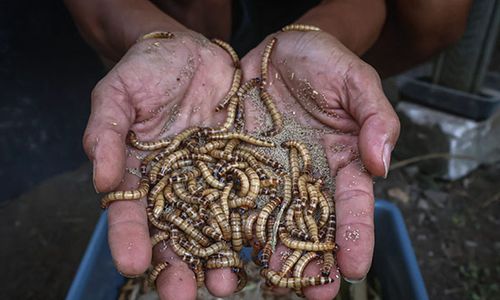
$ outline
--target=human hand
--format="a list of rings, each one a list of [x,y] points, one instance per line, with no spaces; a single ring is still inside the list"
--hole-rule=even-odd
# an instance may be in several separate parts
[[[187,127],[194,126],[212,126],[224,120],[224,113],[215,113],[215,106],[226,94],[231,84],[234,68],[230,56],[221,48],[196,33],[187,32],[174,32],[174,39],[146,39],[133,46],[121,60],[96,86],[92,94],[92,109],[83,140],[85,151],[94,164],[94,184],[97,192],[136,189],[139,178],[126,172],[126,168],[137,168],[140,162],[134,153],[127,154],[125,139],[129,130],[133,130],[140,140],[156,140],[168,135],[175,134]],[[142,274],[150,265],[152,256],[155,263],[167,261],[170,266],[161,273],[157,281],[158,290],[162,299],[195,299],[197,289],[193,273],[183,261],[161,243],[152,252],[146,212],[146,200],[136,201],[119,201],[110,205],[108,213],[109,225],[108,229],[109,243],[116,267],[122,274],[133,276]],[[237,277],[228,269],[208,270],[206,284],[212,295],[223,296],[231,293],[236,289]]]
[[[341,275],[351,280],[361,280],[367,273],[371,264],[374,245],[374,200],[372,182],[372,176],[386,176],[390,161],[390,155],[399,134],[399,121],[382,90],[379,77],[375,71],[328,33],[312,31],[306,32],[290,31],[273,34],[245,56],[242,63],[245,79],[261,76],[261,57],[266,46],[274,36],[277,40],[270,57],[268,79],[265,88],[273,97],[280,111],[304,125],[319,128],[329,127],[333,131],[324,135],[321,142],[325,150],[332,177],[336,180],[335,197],[337,221],[336,242],[340,248],[337,254],[337,261]],[[338,292],[341,280],[335,280],[332,284],[304,288],[304,294],[309,299],[332,299]],[[287,249],[281,244],[275,251],[270,263],[270,269],[279,270],[282,263],[279,253]],[[257,114],[251,114],[252,109],[248,108],[247,125],[250,130],[260,126]],[[313,261],[305,269],[304,276],[319,275],[320,265]],[[329,274],[335,279],[339,278],[339,271]]]

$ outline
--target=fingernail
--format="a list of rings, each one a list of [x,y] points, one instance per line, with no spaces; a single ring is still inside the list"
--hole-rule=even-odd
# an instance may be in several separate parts
[[[389,171],[390,162],[391,158],[391,153],[393,149],[393,147],[391,144],[387,143],[385,144],[384,145],[382,159],[384,166],[385,171],[384,176],[386,179]]]
[[[133,275],[126,274],[120,271],[117,272],[124,277],[129,278],[131,279],[140,277],[143,274]]]
[[[356,284],[361,282],[365,280],[366,276],[361,277],[363,278],[357,279],[352,279],[344,278],[345,281],[352,284]]]
[[[94,190],[95,188],[96,193],[99,193],[99,189],[98,191],[95,180],[96,172],[96,162],[94,159],[93,164],[92,179]]]

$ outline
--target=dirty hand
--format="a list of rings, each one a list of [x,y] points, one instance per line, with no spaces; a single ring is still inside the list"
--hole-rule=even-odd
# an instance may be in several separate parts
[[[336,241],[339,247],[337,262],[341,275],[350,280],[361,280],[367,273],[371,264],[374,246],[374,199],[372,183],[372,175],[383,176],[387,174],[391,153],[399,134],[399,123],[396,115],[382,90],[380,80],[376,72],[332,36],[324,32],[281,32],[270,36],[241,60],[245,79],[260,77],[261,56],[266,46],[273,36],[277,39],[269,64],[268,80],[266,87],[283,113],[293,117],[302,124],[319,128],[326,126],[332,129],[332,133],[324,134],[322,141],[327,157],[331,174],[336,180],[335,198],[337,219]],[[337,293],[340,285],[339,272],[335,271],[330,275],[335,279],[334,283],[323,286],[317,286],[304,289],[305,296],[309,299],[332,299]],[[282,261],[279,254],[286,250],[281,244],[275,251],[270,264],[271,269],[280,270]],[[319,275],[320,265],[313,261],[306,268],[304,276]],[[259,121],[255,118],[249,120],[250,128]]]
[[[98,192],[133,189],[137,188],[138,177],[126,172],[126,167],[131,168],[140,166],[135,152],[127,152],[125,140],[128,130],[133,130],[140,140],[156,140],[167,135],[172,135],[187,127],[196,125],[213,126],[224,119],[224,112],[215,113],[215,107],[228,91],[234,70],[230,56],[221,48],[196,33],[174,33],[174,39],[146,39],[134,45],[121,60],[96,86],[92,95],[92,110],[83,141],[84,147],[94,166],[94,185]],[[162,272],[157,281],[159,293],[162,299],[196,299],[196,285],[193,273],[172,251],[161,243],[152,250],[145,207],[147,202],[143,199],[139,201],[120,201],[110,205],[108,214],[109,226],[109,243],[115,264],[119,271],[125,275],[132,276],[142,274],[149,266],[153,257],[153,263],[167,261],[171,265]],[[207,287],[215,295],[225,296],[236,288],[237,278],[229,269],[210,270],[207,276]]]

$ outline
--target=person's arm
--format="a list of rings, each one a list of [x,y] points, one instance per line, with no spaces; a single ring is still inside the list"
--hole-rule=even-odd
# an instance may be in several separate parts
[[[295,22],[316,26],[332,35],[340,41],[345,46],[358,55],[361,55],[369,49],[375,42],[379,36],[384,24],[386,17],[386,7],[385,0],[354,0],[350,1],[334,0],[328,0],[321,3],[307,12]]]
[[[187,31],[188,29],[166,14],[149,1],[139,0],[106,0],[104,1],[92,0],[81,1],[77,0],[65,0],[65,4],[72,15],[82,35],[89,44],[105,59],[117,62],[136,40],[144,34],[154,31]]]
[[[390,2],[388,9],[388,17],[379,39],[363,58],[375,67],[382,77],[388,77],[409,68],[430,58],[435,54],[458,41],[461,37],[465,29],[472,0],[445,1],[439,0],[395,0]]]

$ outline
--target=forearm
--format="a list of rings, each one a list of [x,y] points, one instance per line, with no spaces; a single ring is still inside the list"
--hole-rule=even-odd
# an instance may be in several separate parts
[[[334,36],[347,47],[356,54],[361,55],[369,49],[375,42],[379,36],[384,24],[386,16],[385,0],[353,0],[349,1],[339,0],[324,1],[310,10],[295,22],[306,24],[313,25],[318,27]]]
[[[94,0],[65,0],[65,4],[71,13],[81,33],[87,42],[103,57],[109,60],[116,62],[140,36],[153,31],[180,31],[187,30],[184,26],[179,23],[160,10],[153,4],[149,1],[141,0],[108,0],[104,1]]]

